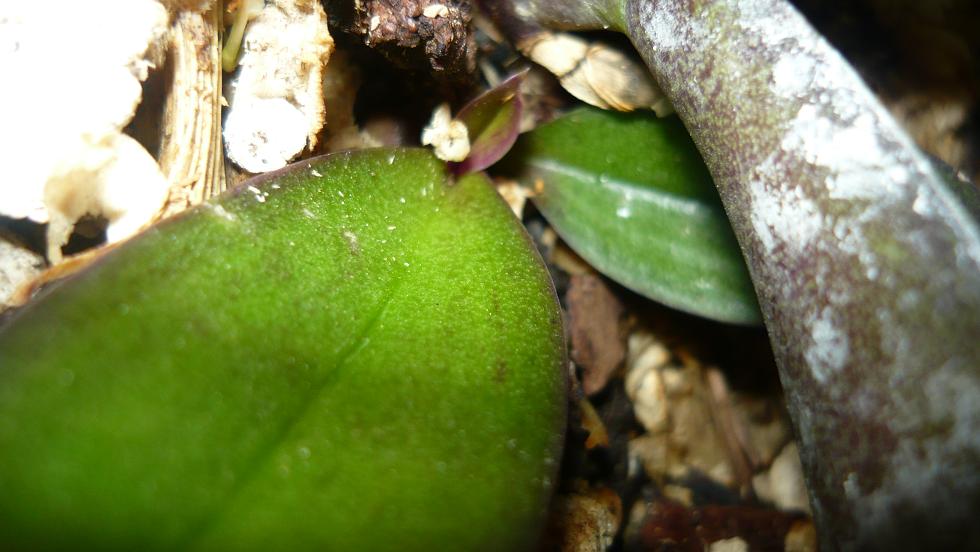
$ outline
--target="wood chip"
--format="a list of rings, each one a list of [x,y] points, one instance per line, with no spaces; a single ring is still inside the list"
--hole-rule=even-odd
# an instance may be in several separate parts
[[[45,265],[44,257],[10,240],[4,235],[0,234],[0,313],[15,303],[12,299],[18,289],[26,282],[31,280],[41,273]]]
[[[557,550],[563,552],[603,552],[612,546],[622,520],[622,503],[619,496],[610,489],[602,487],[595,489],[581,488],[578,492],[557,496],[549,520],[545,545],[540,550]]]
[[[518,44],[519,49],[532,60],[551,71],[560,81],[563,88],[579,100],[599,108],[623,111],[632,111],[638,109],[652,109],[661,117],[674,113],[673,109],[656,82],[635,52],[627,52],[614,45],[599,41],[590,41],[575,34],[559,32],[539,32]]]
[[[213,9],[205,13],[186,11],[177,14],[169,29],[170,56],[168,66],[172,71],[169,88],[165,93],[165,102],[160,130],[160,147],[159,164],[168,182],[170,193],[163,211],[163,216],[170,216],[219,194],[225,190],[224,155],[221,136],[222,81],[220,32],[222,27],[220,9]]]
[[[791,531],[803,531],[808,521],[804,515],[744,506],[708,506],[697,508],[690,508],[669,500],[659,500],[648,506],[645,520],[632,538],[632,546],[644,550],[670,550],[688,552],[702,552],[710,549],[715,542],[725,546],[737,545],[732,539],[743,540],[748,550],[782,550]],[[794,541],[806,539],[794,536]]]

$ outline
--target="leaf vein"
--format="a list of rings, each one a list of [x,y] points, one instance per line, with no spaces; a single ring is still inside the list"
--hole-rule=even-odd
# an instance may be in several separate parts
[[[334,368],[326,373],[312,388],[303,402],[293,415],[285,419],[279,429],[266,447],[256,453],[252,461],[247,464],[224,502],[224,507],[220,506],[215,511],[189,530],[184,539],[184,544],[176,547],[180,549],[191,549],[218,524],[227,513],[230,506],[261,470],[273,457],[291,432],[306,416],[317,399],[328,388],[339,379],[340,373],[348,361],[358,353],[369,340],[369,335],[378,324],[393,301],[406,278],[395,281],[355,338],[342,348],[337,357]]]

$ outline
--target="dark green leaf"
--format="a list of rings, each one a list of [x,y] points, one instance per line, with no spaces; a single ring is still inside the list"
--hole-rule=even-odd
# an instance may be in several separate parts
[[[741,323],[759,323],[760,316],[749,275],[711,179],[699,155],[681,123],[676,118],[658,119],[650,114],[618,114],[585,107],[521,137],[505,164],[532,188],[537,181],[541,189],[534,202],[558,232],[581,256],[607,275],[641,294],[676,308],[723,321]]]
[[[271,550],[509,550],[534,544],[560,454],[565,400],[562,330],[554,291],[523,230],[482,176],[467,176],[448,186],[446,166],[422,150],[377,150],[319,158],[252,181],[253,185],[150,230],[80,275],[51,289],[0,330],[0,543],[2,548]]]

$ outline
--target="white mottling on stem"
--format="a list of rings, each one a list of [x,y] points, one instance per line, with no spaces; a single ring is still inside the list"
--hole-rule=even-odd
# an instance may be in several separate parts
[[[657,8],[653,2],[644,2],[639,5],[639,21],[642,28],[648,29],[653,42],[659,49],[667,51],[675,50],[683,46],[686,42],[678,31],[686,27],[687,23],[679,20],[674,9],[670,8]]]
[[[809,322],[811,342],[804,355],[815,379],[820,383],[826,383],[830,377],[841,370],[846,364],[850,355],[848,335],[836,324],[834,312],[830,307],[825,307],[818,316]]]
[[[773,82],[773,91],[783,97],[801,96],[807,92],[811,85],[815,69],[815,62],[811,56],[803,53],[788,55],[779,59],[774,66],[772,74]]]
[[[799,37],[813,35],[807,25],[801,18],[793,16],[785,10],[774,9],[773,0],[737,0],[734,7],[740,15],[739,19],[748,23],[745,30],[751,34],[747,35],[760,39],[766,47],[779,47],[784,41],[793,40]]]
[[[819,234],[824,224],[823,216],[814,202],[800,193],[793,194],[781,193],[767,186],[765,175],[774,170],[772,157],[758,167],[758,176],[749,182],[749,190],[753,204],[750,218],[755,231],[767,252],[772,253],[780,242],[798,251],[805,249]]]

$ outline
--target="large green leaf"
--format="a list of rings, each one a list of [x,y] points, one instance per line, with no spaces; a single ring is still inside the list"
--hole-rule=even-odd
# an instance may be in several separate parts
[[[761,319],[749,275],[712,180],[683,125],[676,118],[658,119],[650,114],[619,114],[585,107],[522,136],[503,166],[539,192],[533,201],[565,241],[596,268],[622,284],[653,299],[682,310],[727,322],[758,323]]]
[[[448,182],[444,165],[422,150],[377,150],[319,158],[252,181],[252,185],[146,232],[78,276],[50,290],[0,330],[0,548],[270,550],[352,550],[521,549],[535,543],[561,446],[565,398],[562,331],[554,290],[524,231],[481,175]]]

